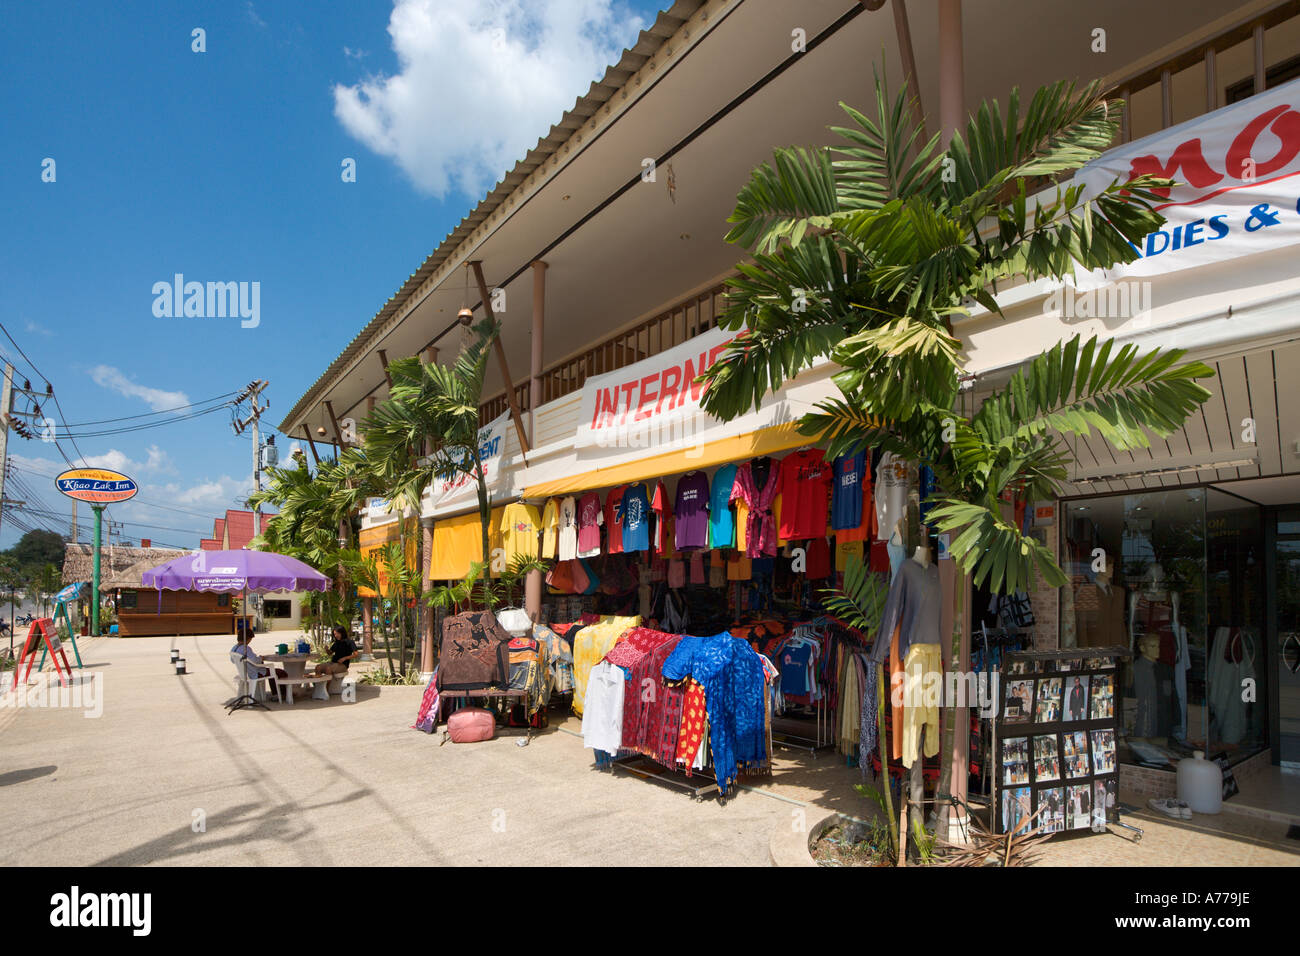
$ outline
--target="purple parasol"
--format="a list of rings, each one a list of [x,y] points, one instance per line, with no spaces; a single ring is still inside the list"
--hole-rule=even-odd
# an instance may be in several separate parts
[[[238,549],[240,550],[201,551],[182,556],[143,573],[140,586],[147,588],[212,592],[229,592],[250,591],[257,592],[327,591],[330,586],[330,579],[296,558],[271,552]]]

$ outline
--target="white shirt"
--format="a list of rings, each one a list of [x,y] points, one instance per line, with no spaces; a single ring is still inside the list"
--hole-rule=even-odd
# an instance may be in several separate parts
[[[626,680],[623,670],[615,665],[602,661],[593,667],[589,674],[583,705],[582,730],[585,748],[600,750],[612,754],[618,752],[621,746],[624,698]]]
[[[877,536],[879,540],[888,540],[899,522],[905,520],[907,501],[907,464],[892,453],[886,452],[880,460],[875,477],[874,496],[878,528]]]
[[[577,518],[577,507],[576,500],[572,495],[563,499],[560,506],[559,513],[558,560],[563,561],[576,559],[578,555],[577,550],[578,541]]]

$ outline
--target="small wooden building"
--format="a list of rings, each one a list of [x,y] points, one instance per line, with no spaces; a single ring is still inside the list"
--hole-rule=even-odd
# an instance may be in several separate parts
[[[101,548],[101,601],[111,597],[116,605],[119,637],[202,634],[233,634],[235,625],[230,594],[162,590],[153,589],[141,587],[142,573],[188,552],[170,549],[111,546]],[[63,578],[64,582],[91,581],[93,574],[93,549],[90,544],[66,544]]]

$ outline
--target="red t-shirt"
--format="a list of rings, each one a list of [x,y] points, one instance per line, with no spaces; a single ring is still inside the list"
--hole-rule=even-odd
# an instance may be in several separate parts
[[[786,540],[822,537],[827,533],[829,496],[832,484],[833,470],[818,448],[793,453],[781,461],[781,516],[779,537]]]
[[[598,494],[590,493],[582,497],[578,505],[578,550],[580,555],[589,556],[600,553],[600,526],[603,520],[601,503]]]
[[[610,491],[605,502],[605,525],[607,536],[607,553],[622,553],[622,517],[621,500],[627,485],[620,485]]]

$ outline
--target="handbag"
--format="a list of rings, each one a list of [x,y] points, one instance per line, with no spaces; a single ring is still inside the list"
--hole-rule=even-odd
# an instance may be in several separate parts
[[[453,743],[465,743],[486,741],[494,738],[496,726],[495,716],[492,711],[479,707],[465,707],[451,714],[447,721],[448,734]]]

